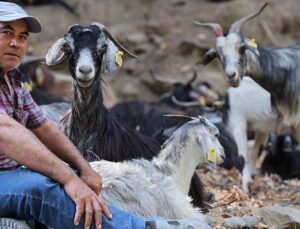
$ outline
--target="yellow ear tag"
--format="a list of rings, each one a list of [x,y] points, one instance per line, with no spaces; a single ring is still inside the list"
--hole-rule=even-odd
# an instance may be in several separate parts
[[[199,101],[200,105],[205,106],[206,105],[206,101],[204,96],[200,96],[199,99]]]
[[[122,66],[122,60],[123,52],[122,51],[118,51],[116,55],[115,60],[116,64],[120,67]]]
[[[30,92],[32,91],[32,85],[29,83],[28,82],[24,82],[24,85],[26,89]]]
[[[208,153],[208,158],[207,158],[209,162],[215,163],[216,165],[217,160],[217,156],[216,149],[215,148],[211,148]]]
[[[250,39],[248,43],[249,47],[253,48],[257,48],[258,46],[254,38]]]

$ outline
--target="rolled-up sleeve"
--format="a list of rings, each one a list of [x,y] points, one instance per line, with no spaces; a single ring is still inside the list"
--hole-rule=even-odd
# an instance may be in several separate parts
[[[30,129],[34,129],[39,127],[46,123],[48,120],[47,118],[37,104],[35,103],[30,94],[24,86],[25,85],[22,85],[23,97],[23,109],[28,112],[28,118],[26,123],[26,127]]]

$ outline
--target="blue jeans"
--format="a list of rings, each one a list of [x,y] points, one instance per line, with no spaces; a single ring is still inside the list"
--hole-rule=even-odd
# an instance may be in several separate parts
[[[76,226],[73,223],[75,212],[75,204],[65,192],[60,185],[49,178],[41,174],[26,168],[20,168],[13,170],[8,170],[0,171],[0,217],[10,217],[28,220],[32,220],[33,219],[51,228],[59,229],[62,228],[67,229],[80,228],[84,228],[84,216],[81,220],[80,225]],[[130,214],[112,206],[108,206],[113,216],[112,220],[107,219],[103,214],[102,219],[102,228],[105,229],[121,228],[126,229],[145,229],[145,222],[143,218]],[[94,221],[90,228],[95,228]]]

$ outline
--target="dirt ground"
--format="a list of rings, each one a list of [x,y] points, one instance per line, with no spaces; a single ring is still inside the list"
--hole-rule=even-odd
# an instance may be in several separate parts
[[[212,2],[205,0],[89,0],[82,1],[78,0],[68,0],[69,4],[76,8],[80,16],[73,15],[58,5],[27,7],[28,11],[39,18],[44,28],[42,33],[31,37],[32,45],[29,50],[35,55],[45,55],[49,46],[67,31],[68,26],[76,23],[87,24],[96,21],[106,25],[125,47],[138,55],[138,59],[131,59],[125,58],[123,67],[116,75],[105,78],[113,87],[120,101],[124,99],[124,94],[132,92],[139,98],[149,101],[157,99],[158,95],[147,87],[144,81],[151,81],[148,70],[152,70],[162,77],[183,81],[192,74],[192,70],[196,69],[199,76],[198,80],[208,81],[219,93],[224,93],[228,86],[226,82],[219,64],[216,60],[208,66],[204,67],[197,64],[202,55],[210,48],[214,40],[214,34],[208,29],[200,28],[192,24],[193,20],[204,22],[217,22],[223,25],[225,31],[229,28],[230,24],[239,18],[254,11],[263,5],[264,1],[258,0],[236,0],[217,2]],[[242,215],[253,215],[253,208],[277,203],[281,205],[294,207],[300,209],[300,197],[299,192],[300,184],[298,180],[283,181],[276,176],[260,176],[254,182],[251,195],[247,195],[241,191],[241,175],[235,170],[226,171],[222,169],[210,170],[202,168],[199,172],[208,189],[215,194],[216,202],[212,204],[211,213],[215,214]],[[269,5],[261,15],[246,24],[243,28],[243,34],[251,38],[255,38],[259,46],[263,47],[274,46],[284,46],[297,43],[300,38],[300,17],[299,10],[300,0],[269,0]],[[269,36],[263,25],[267,25],[275,37]]]

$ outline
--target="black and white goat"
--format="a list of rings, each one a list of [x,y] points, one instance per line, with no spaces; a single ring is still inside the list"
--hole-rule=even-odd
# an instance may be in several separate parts
[[[300,108],[300,68],[300,46],[296,45],[285,48],[258,48],[254,40],[243,37],[240,33],[241,28],[244,23],[249,20],[260,14],[267,4],[265,4],[259,11],[244,17],[232,24],[227,35],[223,35],[222,27],[216,23],[203,23],[195,22],[197,25],[206,26],[213,28],[217,37],[214,46],[205,55],[202,61],[203,64],[207,64],[216,57],[220,59],[229,82],[234,87],[238,87],[243,76],[249,76],[270,93],[272,98],[273,106],[270,110],[277,110],[278,119],[274,124],[277,131],[288,127],[292,127],[293,132],[297,139],[300,140],[300,118],[299,114]],[[251,181],[251,177],[255,172],[255,168],[249,168],[249,174],[242,174],[248,176],[244,183],[244,190],[249,181]],[[247,155],[246,164],[248,159],[254,165],[258,154]],[[261,135],[257,138],[263,138]]]
[[[187,122],[173,133],[171,137],[164,143],[160,152],[157,156],[150,161],[143,159],[136,159],[131,161],[114,163],[114,162],[103,161],[90,162],[92,168],[101,175],[103,182],[101,196],[105,201],[126,211],[145,217],[158,216],[171,219],[192,218],[204,218],[199,209],[192,206],[191,199],[187,196],[192,177],[197,165],[207,163],[220,164],[223,160],[225,155],[217,137],[219,133],[218,129],[204,117],[199,117]]]
[[[73,79],[73,98],[71,111],[61,120],[61,127],[65,133],[70,139],[79,149],[88,160],[94,160],[105,159],[111,161],[121,161],[137,158],[151,159],[160,151],[160,144],[156,139],[143,135],[130,128],[120,123],[113,114],[109,112],[103,103],[103,98],[101,85],[102,79],[100,75],[102,64],[104,68],[104,73],[111,74],[117,71],[122,63],[122,53],[119,49],[123,51],[130,57],[136,57],[128,51],[115,39],[104,25],[94,22],[89,26],[85,26],[75,25],[71,27],[66,35],[55,42],[49,50],[46,57],[46,63],[49,65],[55,65],[63,62],[68,59],[70,72]],[[195,175],[192,182],[192,190],[194,200],[197,206],[203,206],[203,188],[200,179]]]

